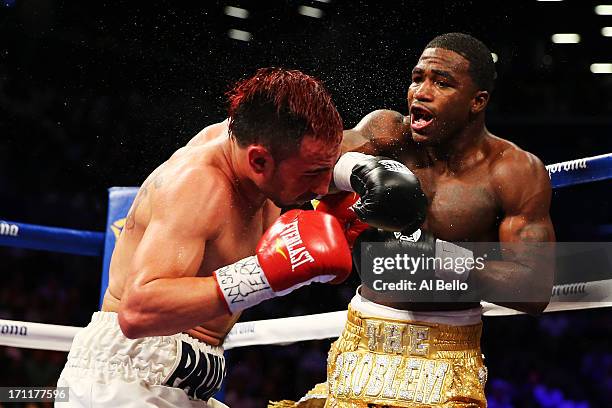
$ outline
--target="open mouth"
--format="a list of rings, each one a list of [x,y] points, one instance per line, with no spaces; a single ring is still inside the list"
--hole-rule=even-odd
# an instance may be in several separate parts
[[[411,128],[416,131],[419,131],[424,129],[432,123],[434,118],[433,114],[428,110],[422,107],[418,106],[412,106],[410,111],[411,117]]]

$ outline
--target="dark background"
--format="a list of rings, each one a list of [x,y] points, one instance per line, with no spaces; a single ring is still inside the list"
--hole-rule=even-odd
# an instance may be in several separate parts
[[[0,5],[0,219],[80,229],[105,230],[107,187],[140,184],[147,174],[206,125],[225,119],[225,92],[235,80],[251,75],[257,67],[274,65],[300,69],[325,81],[348,128],[373,109],[387,108],[406,113],[405,96],[412,68],[425,44],[435,35],[452,31],[469,32],[484,41],[497,56],[498,81],[488,111],[489,130],[520,145],[549,163],[612,152],[612,74],[592,74],[588,67],[595,62],[612,62],[612,38],[601,37],[600,28],[612,25],[612,16],[597,16],[592,9],[599,1],[538,2],[531,0],[509,2],[477,1],[287,1],[157,2],[153,4],[134,2],[3,0]],[[608,309],[555,313],[538,319],[526,316],[486,319],[483,343],[491,378],[487,386],[491,407],[600,407],[612,400],[612,353],[608,345],[612,324]],[[0,248],[0,318],[85,326],[98,303],[101,259]],[[262,407],[266,399],[296,398],[324,377],[325,355],[329,342],[310,342],[288,347],[260,347],[231,351],[226,394],[233,407]],[[610,182],[605,181],[554,191],[552,214],[559,241],[610,241]],[[0,347],[0,385],[41,385],[54,383],[66,354]],[[308,288],[248,312],[243,320],[344,309],[354,290],[354,280],[339,287]],[[583,37],[580,44],[552,44],[550,37],[557,32],[577,32]],[[246,8],[251,16],[244,20],[224,15],[225,5]],[[252,32],[252,41],[242,42],[227,37],[231,28]],[[301,5],[323,9],[320,20],[298,14]]]

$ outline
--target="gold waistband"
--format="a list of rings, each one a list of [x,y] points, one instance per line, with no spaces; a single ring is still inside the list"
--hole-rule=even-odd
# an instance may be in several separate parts
[[[346,351],[354,351],[358,349],[381,353],[432,358],[453,358],[457,356],[465,357],[466,353],[480,355],[480,340],[482,323],[464,326],[456,326],[425,322],[406,321],[367,316],[355,310],[349,304],[347,323],[344,331],[337,344],[339,350]]]

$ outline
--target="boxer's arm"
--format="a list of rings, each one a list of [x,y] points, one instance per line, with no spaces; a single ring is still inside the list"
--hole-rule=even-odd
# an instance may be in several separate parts
[[[554,248],[549,244],[537,244],[555,242],[555,233],[549,214],[552,191],[548,174],[545,168],[538,158],[524,151],[517,150],[510,153],[492,170],[494,186],[504,210],[504,216],[499,227],[499,237],[502,249],[502,261],[489,261],[483,270],[474,269],[470,276],[471,281],[482,289],[486,300],[517,310],[534,314],[542,312],[546,307],[550,299],[554,277]],[[516,294],[517,302],[496,302],[495,299],[507,298]],[[505,242],[512,250],[503,252]],[[532,302],[521,301],[521,299],[537,300]]]
[[[356,151],[371,155],[381,155],[401,142],[410,131],[408,118],[398,112],[389,110],[376,110],[365,116],[354,128],[345,130],[343,134],[342,149],[343,152],[352,151]]]
[[[221,220],[227,219],[224,210],[227,206],[227,194],[222,183],[210,183],[213,170],[186,175],[169,185],[160,187],[152,204],[151,219],[134,255],[125,283],[119,311],[119,322],[124,334],[129,338],[158,335],[170,335],[190,329],[210,319],[227,314],[227,308],[223,299],[219,296],[216,282],[213,277],[196,277],[205,255],[205,242],[219,233]]]
[[[352,151],[374,156],[383,155],[394,151],[397,146],[405,139],[406,134],[410,132],[409,119],[398,112],[389,110],[375,110],[364,117],[354,128],[350,129],[344,130],[342,143],[341,147],[342,153]],[[342,192],[335,184],[332,178],[328,194],[334,194]]]

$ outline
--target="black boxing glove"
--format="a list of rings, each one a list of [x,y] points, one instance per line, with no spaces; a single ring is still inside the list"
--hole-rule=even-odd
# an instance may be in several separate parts
[[[399,162],[383,157],[376,157],[354,152],[349,152],[341,156],[334,168],[334,183],[340,190],[357,192],[361,198],[353,207],[354,211],[361,220],[374,227],[392,231],[413,231],[420,227],[426,217],[427,200],[421,188],[418,178],[405,166]]]
[[[458,281],[464,282],[468,279],[470,272],[476,265],[472,251],[456,244],[435,238],[433,234],[419,229],[409,235],[402,232],[390,232],[375,228],[369,228],[360,234],[356,240],[352,252],[353,262],[363,281],[365,279],[361,272],[368,273],[372,271],[361,271],[361,261],[364,256],[370,260],[377,256],[386,255],[384,256],[406,255],[410,258],[414,258],[420,261],[418,270],[412,270],[408,272],[419,279],[440,279],[446,282]],[[383,247],[371,245],[373,243],[381,243]]]

